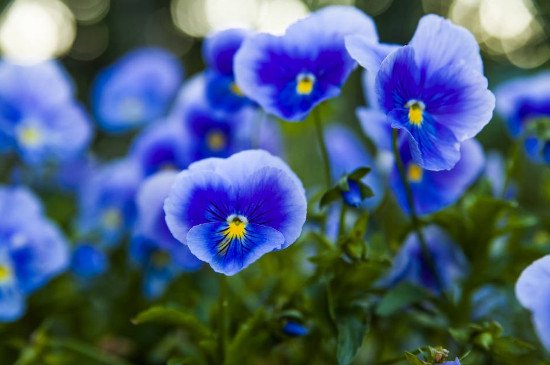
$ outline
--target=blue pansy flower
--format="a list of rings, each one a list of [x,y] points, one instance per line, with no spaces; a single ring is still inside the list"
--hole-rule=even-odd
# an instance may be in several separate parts
[[[107,258],[103,251],[91,244],[82,243],[78,245],[73,251],[71,263],[71,270],[79,277],[85,280],[89,280],[98,276],[105,272],[108,268],[109,263]]]
[[[535,261],[524,270],[517,281],[515,289],[517,298],[523,307],[531,311],[534,324],[537,333],[540,340],[546,349],[550,352],[550,308],[548,304],[550,300],[550,254],[542,258]]]
[[[441,280],[441,287],[443,291],[447,291],[451,289],[467,274],[469,267],[467,260],[459,246],[444,231],[435,225],[424,227],[422,230],[431,257]],[[384,285],[395,285],[401,282],[409,282],[418,286],[424,287],[435,292],[439,292],[439,286],[427,262],[425,261],[421,246],[416,232],[411,232],[394,259],[392,267],[388,275],[380,282]]]
[[[491,120],[495,102],[493,94],[487,89],[487,79],[483,76],[482,63],[478,46],[473,35],[467,30],[441,17],[434,15],[427,15],[422,18],[410,43],[390,53],[382,62],[376,75],[376,89],[380,105],[392,127],[406,131],[409,136],[411,153],[416,164],[425,169],[438,171],[451,169],[460,159],[460,143],[475,136]],[[360,50],[354,49],[360,44],[348,42],[348,50],[363,66],[368,67],[372,60],[363,58]],[[363,42],[361,46],[367,48],[373,47],[371,43]]]
[[[356,66],[356,62],[351,58],[345,48],[344,37],[351,34],[362,34],[374,40],[378,39],[375,25],[371,18],[356,8],[349,6],[329,6],[315,12],[291,25],[282,36],[260,33],[246,38],[235,57],[235,75],[238,86],[250,98],[258,103],[267,112],[286,120],[295,121],[303,120],[315,106],[325,100],[338,96],[345,81]]]
[[[133,226],[136,215],[135,197],[140,184],[143,178],[142,172],[136,161],[131,159],[121,159],[109,163],[98,168],[90,178],[84,182],[79,191],[79,215],[77,223],[81,235],[89,239],[98,239],[102,245],[112,245],[118,242],[129,229]]]
[[[169,118],[173,123],[180,123],[189,139],[188,150],[192,161],[210,157],[227,157],[234,153],[251,148],[261,148],[276,153],[280,150],[281,138],[275,122],[268,119],[264,113],[256,108],[246,107],[235,113],[228,113],[219,110],[209,102],[206,96],[206,80],[204,74],[199,74],[193,78],[182,88]],[[265,136],[265,131],[269,132],[269,137]]]
[[[499,86],[496,92],[497,100],[497,111],[505,120],[511,133],[514,137],[525,136],[525,148],[529,156],[538,161],[544,161],[550,164],[550,139],[541,139],[529,128],[537,121],[546,121],[546,128],[550,128],[550,72],[544,72],[537,75],[509,81]]]
[[[36,165],[48,161],[61,162],[73,159],[83,152],[87,147],[92,136],[91,122],[84,109],[74,98],[74,86],[70,78],[60,64],[55,61],[50,61],[31,66],[24,66],[13,64],[6,60],[0,60],[0,145],[0,150],[7,150],[14,149],[26,163]]]
[[[156,120],[165,114],[182,82],[183,76],[183,69],[178,60],[169,52],[159,48],[141,48],[127,54],[110,66],[99,73],[94,83],[92,93],[92,106],[101,128],[109,132],[120,132],[138,127]]]
[[[175,237],[188,246],[192,253],[201,260],[210,264],[214,271],[229,275],[233,275],[245,268],[268,252],[284,249],[293,243],[300,235],[306,216],[307,205],[304,188],[300,180],[281,159],[261,150],[248,150],[233,155],[227,159],[209,158],[190,165],[188,169],[179,174],[165,203],[166,221],[170,230]]]
[[[368,209],[375,209],[382,201],[384,194],[384,187],[373,160],[370,156],[366,149],[350,130],[343,126],[339,125],[332,125],[325,130],[325,141],[331,165],[331,172],[333,180],[338,181],[344,174],[349,174],[360,167],[372,167],[371,172],[362,179],[362,182],[371,188],[375,195],[363,201],[361,195],[358,184],[353,181],[349,181],[350,191],[343,194],[344,201],[349,205],[356,207],[363,206]]]
[[[482,172],[485,164],[483,151],[481,145],[474,139],[462,142],[461,157],[457,164],[450,170],[434,171],[424,169],[418,165],[411,154],[411,149],[407,146],[407,139],[401,145],[400,152],[409,184],[412,191],[416,213],[420,215],[432,213],[442,209],[456,202]],[[410,213],[405,189],[397,167],[396,165],[390,175],[389,184],[394,193],[399,204],[405,212]]]
[[[243,107],[252,103],[252,101],[244,95],[236,83],[233,68],[233,60],[235,55],[245,38],[249,35],[249,31],[242,29],[229,29],[223,31],[217,32],[206,38],[203,44],[203,57],[207,65],[207,69],[205,73],[206,81],[206,94],[209,102],[218,109],[228,112],[233,112],[237,111]]]
[[[1,186],[0,191],[0,211],[3,217],[0,223],[0,321],[13,321],[22,316],[25,310],[25,297],[48,282],[52,278],[66,269],[69,259],[67,242],[58,228],[43,216],[41,204],[35,196],[24,188]]]
[[[190,141],[181,123],[163,121],[154,124],[142,131],[134,140],[130,149],[130,154],[138,163],[141,167],[146,177],[149,176],[161,170],[171,169],[180,170],[184,169],[190,162]]]

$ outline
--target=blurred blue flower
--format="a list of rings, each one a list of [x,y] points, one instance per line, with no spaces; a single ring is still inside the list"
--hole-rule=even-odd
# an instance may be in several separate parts
[[[550,122],[550,72],[543,72],[537,75],[508,81],[499,86],[496,91],[497,101],[497,111],[505,120],[513,137],[518,137],[522,135],[526,137],[525,144],[525,148],[529,156],[538,161],[544,161],[550,164],[550,139],[541,139],[530,129],[536,121],[546,120],[548,129]]]
[[[283,161],[262,150],[248,150],[236,154],[226,159],[210,158],[191,164],[188,169],[179,174],[165,203],[166,221],[170,230],[175,237],[188,246],[193,254],[201,260],[210,264],[214,271],[233,276],[268,252],[284,249],[293,243],[300,235],[306,216],[306,198],[302,183]]]
[[[106,255],[101,250],[90,244],[83,243],[78,245],[73,252],[71,266],[72,271],[79,277],[85,280],[89,280],[98,276],[105,272],[108,268],[109,264]]]
[[[315,106],[325,100],[338,96],[344,83],[357,64],[349,55],[345,48],[344,37],[351,34],[362,34],[374,40],[378,39],[374,22],[365,14],[352,6],[329,6],[310,14],[308,17],[291,25],[282,37],[264,33],[249,36],[243,43],[236,55],[234,68],[237,84],[246,96],[260,104],[265,111],[286,120],[295,121],[303,120]]]
[[[454,203],[462,196],[465,191],[477,178],[482,172],[485,164],[483,151],[481,145],[474,139],[462,142],[461,157],[457,164],[451,170],[432,171],[421,168],[413,158],[407,140],[403,141],[400,148],[400,153],[412,192],[416,213],[420,215],[432,213],[442,209]],[[403,182],[395,165],[390,175],[389,185],[393,191],[400,206],[406,213],[410,212]]]
[[[447,361],[443,364],[456,365],[461,365],[461,364],[458,357],[453,361]]]
[[[205,72],[206,84],[206,94],[209,101],[216,109],[222,110],[228,112],[236,112],[244,106],[254,103],[250,99],[245,96],[235,82],[235,78],[233,70],[233,60],[236,53],[249,32],[243,29],[230,29],[215,33],[206,38],[203,44],[203,57],[208,67]]]
[[[237,112],[229,114],[219,110],[209,103],[206,97],[206,80],[204,74],[199,74],[193,78],[182,88],[169,118],[172,122],[182,124],[185,132],[188,137],[188,145],[191,161],[194,161],[209,157],[227,157],[234,153],[251,148],[261,148],[276,153],[280,151],[281,137],[277,127],[272,120],[268,120],[265,114],[256,108],[246,107]],[[268,137],[264,133],[268,131]]]
[[[0,223],[0,321],[13,321],[22,316],[25,311],[25,297],[48,282],[53,277],[65,270],[69,263],[68,245],[63,235],[55,225],[44,217],[40,203],[34,195],[24,188],[0,186],[0,211],[3,217]]]
[[[360,193],[358,184],[353,181],[349,181],[350,191],[343,194],[344,201],[351,206],[357,207],[362,206],[368,209],[376,209],[383,199],[384,193],[384,187],[374,162],[368,153],[366,149],[350,130],[341,125],[332,125],[327,128],[325,132],[325,142],[330,160],[332,177],[334,181],[338,181],[344,174],[349,174],[360,167],[372,167],[371,172],[364,177],[361,181],[372,189],[375,195],[363,201]]]
[[[451,169],[460,159],[460,143],[475,136],[490,121],[494,107],[494,96],[487,88],[487,79],[483,76],[482,63],[477,42],[472,34],[464,28],[454,25],[450,21],[435,15],[427,15],[422,18],[410,43],[390,53],[382,62],[377,73],[376,88],[380,107],[385,113],[393,128],[402,129],[409,134],[411,153],[416,164],[425,169],[438,171]],[[363,52],[356,47],[373,48],[373,42],[362,42],[355,37],[353,42],[348,39],[348,50],[365,68],[373,64],[374,57],[365,57],[365,54],[373,54],[377,51]]]
[[[185,169],[190,162],[190,142],[181,123],[169,122],[163,121],[154,124],[143,130],[134,140],[130,149],[130,154],[138,163],[144,172],[145,176],[149,176],[161,170],[171,169],[180,170]]]
[[[117,243],[129,229],[133,226],[136,215],[135,196],[143,177],[141,170],[136,161],[129,159],[121,159],[109,163],[98,168],[88,180],[84,182],[79,191],[79,214],[77,223],[81,235],[88,239],[98,240],[103,245],[109,246]]]
[[[31,66],[21,66],[2,59],[0,63],[0,150],[6,151],[14,148],[26,163],[34,165],[41,164],[47,161],[59,162],[73,159],[85,150],[89,143],[92,136],[91,124],[87,115],[83,108],[74,98],[74,87],[72,81],[60,64],[55,61],[50,61]]]
[[[182,82],[183,76],[183,69],[178,60],[169,52],[159,48],[141,48],[128,53],[113,64],[99,73],[94,83],[92,91],[92,106],[101,128],[108,132],[121,132],[139,127],[154,121],[161,117],[165,114]]]
[[[433,225],[423,228],[422,231],[431,257],[441,280],[442,290],[447,291],[451,289],[466,275],[469,270],[469,266],[467,260],[459,246],[439,227]],[[382,279],[381,285],[392,286],[402,282],[409,282],[418,286],[424,287],[434,292],[439,292],[438,285],[428,264],[425,260],[419,240],[416,232],[411,232],[394,259],[392,268],[386,277]]]
[[[292,337],[300,337],[305,336],[309,333],[308,332],[307,328],[302,324],[298,322],[291,320],[286,320],[281,331],[285,334]]]
[[[550,308],[548,304],[550,300],[550,254],[542,258],[535,261],[522,272],[516,284],[515,290],[517,298],[521,305],[532,312],[532,318],[537,333],[540,340],[546,349],[550,352]]]

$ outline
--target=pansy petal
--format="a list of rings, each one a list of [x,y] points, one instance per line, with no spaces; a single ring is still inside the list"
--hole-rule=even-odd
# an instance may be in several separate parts
[[[546,349],[550,352],[550,311],[547,306],[547,301],[538,308],[534,310],[532,316],[536,331],[539,339]]]
[[[415,53],[418,64],[430,74],[446,68],[452,64],[458,64],[463,65],[479,73],[483,73],[483,66],[480,54],[479,46],[473,34],[465,28],[454,24],[449,20],[437,15],[429,14],[421,18],[415,33],[409,44],[415,49]]]
[[[285,239],[281,247],[275,247],[279,249],[286,248],[295,241],[301,233],[302,227],[305,222],[307,210],[304,194],[297,187],[286,171],[272,167],[264,167],[249,175],[247,179],[237,187],[239,192],[236,202],[237,211],[245,217],[252,223],[273,228],[280,232]]]
[[[515,289],[516,297],[523,307],[533,311],[538,310],[541,304],[547,305],[550,299],[550,255],[547,255],[535,261],[522,272],[516,284]]]
[[[375,143],[377,147],[384,150],[391,151],[392,147],[392,130],[390,122],[388,122],[387,115],[378,109],[361,107],[356,109],[356,114],[364,133]]]
[[[190,230],[186,238],[188,246],[193,254],[201,260],[210,264],[214,271],[230,276],[235,274],[245,268],[265,254],[281,247],[285,243],[285,238],[280,232],[273,228],[250,223],[246,225],[246,232],[243,239],[234,238],[229,240],[225,237],[223,232],[228,226],[226,222],[221,223],[209,223],[197,225]]]
[[[346,37],[345,40],[346,48],[352,57],[364,68],[370,73],[375,74],[377,73],[382,62],[391,52],[401,47],[400,45],[378,43],[377,40],[362,34],[354,34]]]
[[[202,51],[204,60],[208,66],[216,70],[223,75],[233,75],[233,59],[235,54],[241,45],[245,38],[250,32],[241,28],[233,28],[211,34],[204,41]]]
[[[16,282],[12,280],[4,283],[0,283],[0,322],[9,322],[14,321],[18,319],[24,314],[25,310],[25,306],[24,297],[22,293],[17,286]]]
[[[166,214],[166,222],[172,234],[181,242],[187,244],[186,237],[190,229],[195,226],[205,223],[214,222],[225,222],[228,216],[233,213],[229,208],[229,204],[234,200],[233,195],[233,188],[228,180],[221,175],[211,171],[190,171],[186,170],[178,174],[169,195],[164,204],[164,210]]]

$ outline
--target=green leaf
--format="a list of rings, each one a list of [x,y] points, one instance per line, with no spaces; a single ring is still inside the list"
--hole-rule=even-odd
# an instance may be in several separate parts
[[[339,188],[337,187],[333,187],[325,193],[324,194],[321,198],[320,203],[320,207],[322,208],[330,204],[331,203],[341,199],[341,193]]]
[[[409,352],[406,352],[405,355],[406,360],[410,363],[408,364],[417,365],[424,365],[424,362],[420,360],[417,356]]]
[[[193,314],[181,312],[181,311],[171,308],[160,307],[156,306],[140,313],[130,321],[134,324],[137,325],[148,323],[171,325],[179,327],[187,331],[190,335],[200,339],[210,337],[211,333],[208,327],[202,324]]]
[[[358,181],[360,180],[368,174],[372,169],[369,167],[359,167],[347,176],[347,177],[349,180]]]
[[[406,307],[426,299],[427,295],[426,290],[407,282],[403,282],[387,293],[378,306],[375,313],[380,316],[389,316]]]
[[[240,327],[237,333],[227,348],[225,365],[239,365],[246,364],[254,355],[256,353],[267,350],[261,346],[266,346],[270,334],[268,330],[268,323],[267,316],[262,307],[257,312],[244,323]]]
[[[366,316],[359,313],[359,315],[348,315],[337,319],[338,340],[337,345],[337,359],[339,365],[347,365],[351,363],[357,355],[357,351],[361,346],[365,335],[368,330],[369,326]]]
[[[536,349],[533,345],[516,338],[506,336],[508,337],[501,337],[496,339],[493,344],[492,349],[494,353],[503,356],[520,356],[528,354]]]
[[[357,182],[357,183],[359,187],[361,195],[362,200],[369,198],[375,195],[372,189],[367,185],[360,181]]]

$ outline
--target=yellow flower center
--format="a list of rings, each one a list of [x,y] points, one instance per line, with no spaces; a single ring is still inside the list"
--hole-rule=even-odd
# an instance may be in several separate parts
[[[244,96],[244,94],[237,84],[234,82],[230,84],[230,91],[234,94],[238,96]]]
[[[296,91],[299,95],[309,95],[313,90],[313,89],[315,82],[315,77],[313,74],[309,73],[302,73],[297,76],[297,80]]]
[[[246,228],[248,221],[245,217],[240,215],[232,214],[227,219],[228,227],[221,233],[224,235],[224,239],[220,243],[218,247],[218,254],[225,254],[229,247],[231,243],[234,239],[243,240],[246,234]]]
[[[10,267],[6,266],[0,266],[0,282],[4,282],[8,280],[12,277],[12,271]]]
[[[101,217],[101,221],[104,227],[108,228],[109,229],[116,229],[120,227],[122,223],[122,216],[120,210],[116,208],[107,208],[103,213]]]
[[[209,148],[214,151],[219,151],[225,148],[227,143],[225,135],[222,131],[218,129],[214,129],[207,134],[206,141]]]
[[[423,112],[425,109],[425,105],[423,102],[415,100],[410,100],[404,107],[409,109],[408,117],[410,123],[416,126],[420,126],[422,124],[423,120]]]
[[[42,139],[41,136],[40,132],[37,128],[28,126],[22,129],[19,133],[18,138],[21,144],[31,147],[39,145]]]
[[[409,181],[414,182],[419,182],[422,180],[423,174],[423,169],[419,166],[413,163],[412,163],[408,165],[408,169],[407,173]]]

